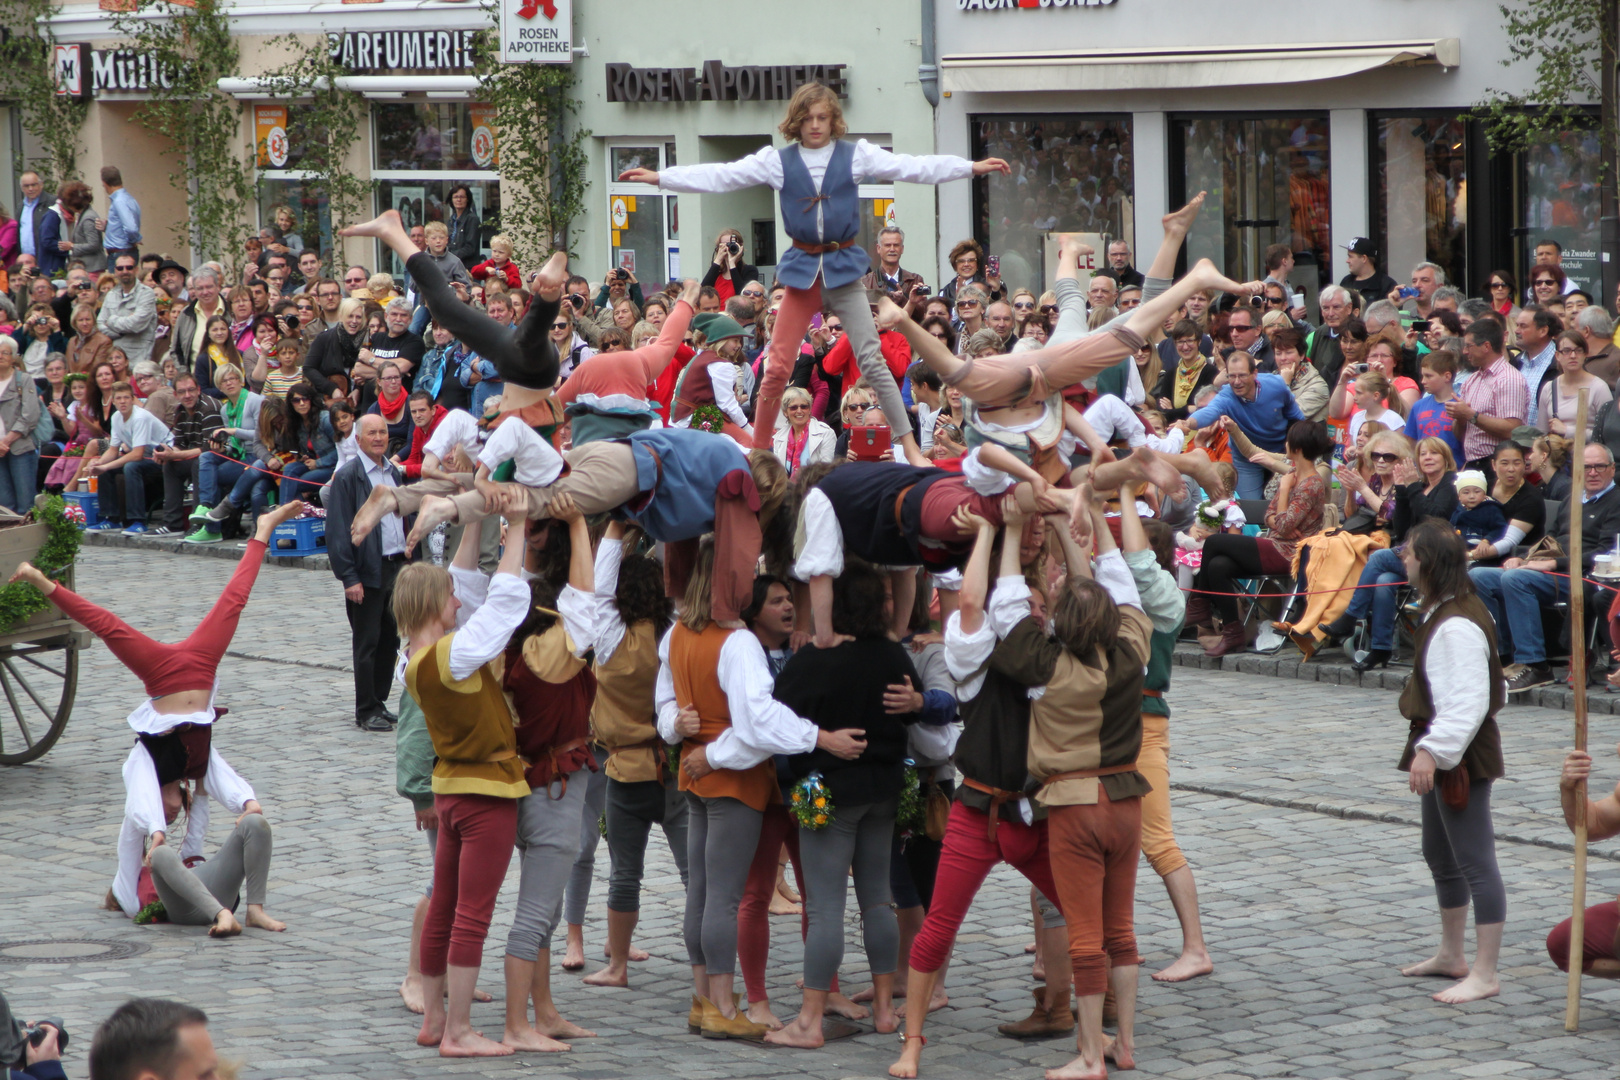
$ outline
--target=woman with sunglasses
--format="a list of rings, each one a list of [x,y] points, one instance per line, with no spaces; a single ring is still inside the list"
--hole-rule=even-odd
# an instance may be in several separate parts
[[[1562,296],[1566,287],[1567,277],[1562,268],[1555,266],[1535,266],[1531,278],[1531,292],[1535,302],[1544,304]]]
[[[1510,325],[1520,309],[1514,300],[1517,290],[1516,281],[1512,274],[1504,270],[1494,270],[1488,277],[1486,287],[1486,297],[1493,311]]]
[[[298,382],[287,391],[289,441],[295,444],[296,457],[283,465],[280,486],[280,502],[284,504],[295,499],[309,499],[318,495],[320,489],[334,474],[337,458],[337,436],[330,417],[321,405],[313,386],[307,382]]]
[[[1031,320],[1038,318],[1038,304],[1035,296],[1028,288],[1019,288],[1013,292],[1010,303],[1014,312],[1014,322],[1016,335],[1022,338],[1024,326]]]
[[[789,387],[783,394],[783,410],[788,422],[786,427],[778,427],[773,438],[773,451],[782,462],[790,477],[797,474],[801,467],[815,463],[833,461],[837,439],[830,426],[812,416],[812,401],[809,391],[799,387]]]
[[[570,306],[562,305],[551,325],[550,339],[560,358],[559,378],[566,379],[584,362],[594,356],[595,352],[575,327],[573,310]]]

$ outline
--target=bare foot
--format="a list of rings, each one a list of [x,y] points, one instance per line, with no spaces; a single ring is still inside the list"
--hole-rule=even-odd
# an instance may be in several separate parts
[[[1162,217],[1161,222],[1163,230],[1167,237],[1185,237],[1205,201],[1207,193],[1201,190],[1196,196],[1180,209]]]
[[[413,527],[406,540],[406,555],[410,554],[423,537],[431,533],[440,523],[457,521],[458,511],[456,504],[449,499],[433,496],[425,496],[422,501]],[[564,965],[566,970],[578,970],[583,967],[583,956],[572,969]]]
[[[1120,1040],[1113,1036],[1104,1034],[1104,1058],[1113,1061],[1122,1070],[1135,1070],[1133,1047],[1122,1045]]]
[[[476,1032],[469,1032],[466,1036],[454,1040],[447,1034],[439,1041],[439,1050],[441,1057],[484,1057],[507,1056],[515,1052],[513,1047],[491,1040]]]
[[[1152,975],[1152,979],[1159,982],[1181,982],[1212,973],[1213,965],[1207,953],[1202,951],[1196,954],[1184,952],[1177,960],[1167,967]]]
[[[867,1003],[872,1001],[875,996],[875,990],[873,986],[868,986],[849,996],[849,1000],[856,1003]]]
[[[243,930],[242,926],[230,911],[221,909],[208,933],[211,938],[223,938],[236,936],[241,934]]]
[[[560,298],[568,280],[568,258],[566,252],[558,251],[536,272],[532,275],[531,280],[536,286],[535,293],[548,301],[554,301]]]
[[[1072,255],[1078,259],[1084,256],[1095,254],[1095,249],[1079,240],[1077,234],[1061,234],[1059,238],[1059,256],[1060,260],[1064,255]]]
[[[780,1030],[784,1026],[781,1020],[775,1016],[771,1010],[769,1000],[763,1000],[758,1002],[751,1002],[748,1006],[745,1015],[751,1022],[762,1025],[772,1031]]]
[[[795,904],[802,903],[802,897],[786,879],[783,865],[779,864],[775,889],[778,894],[789,902]]]
[[[802,914],[802,904],[789,900],[779,892],[773,892],[767,912],[772,916],[795,915]]]
[[[538,1017],[535,1026],[537,1030],[551,1037],[560,1039],[577,1038],[589,1038],[596,1037],[596,1033],[582,1028],[565,1020],[559,1015],[554,1014],[543,1021]]]
[[[1213,288],[1239,295],[1251,295],[1263,292],[1263,283],[1258,281],[1241,283],[1235,281],[1221,273],[1208,258],[1199,260],[1189,272],[1188,277],[1195,289],[1206,289]]]
[[[585,963],[582,940],[576,940],[570,937],[565,948],[565,954],[560,966],[566,971],[576,971],[583,970]]]
[[[891,1034],[897,1032],[899,1025],[899,1019],[892,1003],[886,1008],[874,1007],[873,1019],[874,1029],[878,1034]]]
[[[1062,1067],[1045,1070],[1045,1080],[1107,1080],[1107,1066],[1103,1060],[1099,1060],[1093,1065],[1088,1065],[1083,1056],[1078,1056]]]
[[[1071,505],[1069,531],[1076,544],[1083,546],[1090,541],[1093,527],[1090,510],[1093,492],[1089,482],[1083,482],[1076,488],[1076,495]],[[1035,964],[1038,978],[1045,979],[1037,947],[1026,947],[1026,953],[1034,953],[1037,957]]]
[[[627,966],[611,964],[594,973],[585,976],[582,980],[586,985],[624,988],[628,988]]]
[[[1147,447],[1141,447],[1134,451],[1130,460],[1141,459],[1146,479],[1160,488],[1165,494],[1174,498],[1184,497],[1186,493],[1185,483],[1180,472],[1169,458]]]
[[[564,1052],[572,1049],[568,1044],[546,1036],[531,1027],[526,1027],[517,1031],[507,1028],[500,1043],[514,1051],[533,1052]]]
[[[396,209],[388,209],[372,220],[345,227],[338,232],[341,237],[369,237],[381,240],[392,248],[398,249],[398,245],[403,245],[407,248],[415,249]]]
[[[852,1020],[864,1020],[870,1015],[870,1010],[855,1003],[840,992],[829,993],[826,1004],[826,1011],[833,1014]]]
[[[881,330],[886,329],[893,329],[901,321],[906,318],[906,312],[885,295],[879,302],[874,318],[877,328]]]
[[[765,1034],[764,1041],[769,1044],[799,1048],[821,1048],[824,1044],[824,1038],[819,1021],[812,1027],[808,1025],[800,1018],[796,1018],[793,1022]]]
[[[1037,942],[1031,942],[1025,946],[1023,950],[1025,954],[1038,954],[1039,950],[1039,946]]]
[[[269,931],[278,932],[285,931],[286,924],[267,915],[261,905],[249,905],[246,912],[246,925],[252,927]]]
[[[1167,458],[1183,473],[1194,478],[1212,501],[1232,496],[1234,492],[1226,491],[1222,479],[1214,461],[1205,454],[1194,451]]]
[[[1500,993],[1500,983],[1495,977],[1487,978],[1471,974],[1466,978],[1449,989],[1431,995],[1433,999],[1441,1003],[1456,1004],[1486,999],[1496,996]]]
[[[1033,981],[1045,983],[1046,975],[1043,958],[1037,952],[1032,965],[1032,977]]]
[[[473,995],[473,1000],[477,1002],[491,1002],[493,999],[492,995],[488,992],[475,988]]]
[[[890,1066],[888,1072],[891,1077],[901,1078],[901,1080],[912,1080],[918,1076],[923,1045],[922,1038],[907,1038],[901,1054],[894,1064]]]
[[[431,1022],[425,1018],[416,1038],[417,1044],[423,1046],[438,1046],[442,1040],[445,1023],[445,1018],[441,1015],[436,1022]]]
[[[1460,979],[1467,977],[1471,968],[1463,958],[1447,958],[1437,955],[1428,960],[1401,969],[1401,974],[1410,977],[1438,977]]]
[[[628,960],[632,962],[642,962],[650,959],[650,954],[632,944],[629,950]],[[611,959],[611,951],[609,945],[604,945],[603,956]]]
[[[373,488],[367,499],[356,512],[351,523],[351,541],[358,546],[373,529],[384,515],[396,511],[397,505],[394,491],[388,486],[380,485]]]
[[[425,1002],[420,974],[406,976],[400,985],[399,992],[408,1011],[420,1015],[425,1012]]]

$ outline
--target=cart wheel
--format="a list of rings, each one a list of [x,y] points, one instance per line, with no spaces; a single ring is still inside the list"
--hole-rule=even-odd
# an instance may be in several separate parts
[[[75,700],[80,645],[75,635],[56,640],[22,644],[0,651],[0,690],[5,700],[0,706],[0,765],[20,765],[36,760],[50,750],[65,729]]]

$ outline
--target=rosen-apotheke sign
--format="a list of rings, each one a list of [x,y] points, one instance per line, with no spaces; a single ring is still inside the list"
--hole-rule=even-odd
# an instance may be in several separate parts
[[[658,103],[711,101],[787,101],[800,86],[813,81],[826,85],[842,99],[848,96],[843,64],[822,64],[730,67],[717,60],[704,62],[701,68],[643,68],[621,63],[606,64],[607,100],[613,102]]]

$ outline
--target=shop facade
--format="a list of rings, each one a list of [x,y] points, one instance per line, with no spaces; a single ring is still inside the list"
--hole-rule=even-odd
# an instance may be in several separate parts
[[[1342,20],[1312,0],[1284,0],[1257,18],[1198,0],[1050,0],[935,0],[941,98],[936,120],[939,152],[1007,157],[1015,173],[941,191],[940,265],[952,242],[970,235],[1041,279],[1050,231],[1085,231],[1128,240],[1143,264],[1160,242],[1160,216],[1202,189],[1210,198],[1184,249],[1191,259],[1207,257],[1238,280],[1264,276],[1263,253],[1273,243],[1287,243],[1296,254],[1293,284],[1313,300],[1320,286],[1347,274],[1344,246],[1357,236],[1370,237],[1380,250],[1379,267],[1402,280],[1416,262],[1433,261],[1474,296],[1492,271],[1509,271],[1523,285],[1537,239],[1558,239],[1568,275],[1592,292],[1599,282],[1598,143],[1594,133],[1576,132],[1524,154],[1491,154],[1480,125],[1465,114],[1491,90],[1525,91],[1534,74],[1524,65],[1502,67],[1506,52],[1495,0],[1365,0]]]
[[[608,268],[625,266],[651,285],[680,277],[701,278],[711,263],[720,230],[733,227],[743,234],[744,257],[767,282],[788,240],[779,228],[775,193],[763,187],[719,195],[666,195],[642,184],[620,185],[615,178],[628,168],[731,161],[783,140],[776,130],[792,92],[806,81],[823,82],[840,92],[850,134],[902,153],[933,153],[933,112],[919,85],[921,15],[918,3],[874,5],[838,0],[818,7],[813,14],[815,31],[801,34],[746,0],[706,0],[699,24],[691,23],[674,10],[631,19],[621,5],[575,3],[575,40],[585,42],[589,55],[577,55],[574,96],[582,102],[576,123],[589,131],[586,212],[571,225],[569,245],[583,274],[597,281]],[[929,274],[936,223],[935,191],[911,184],[863,185],[862,243],[870,250],[879,229],[894,223],[908,232],[907,264]],[[860,33],[827,33],[840,27],[861,27]]]

